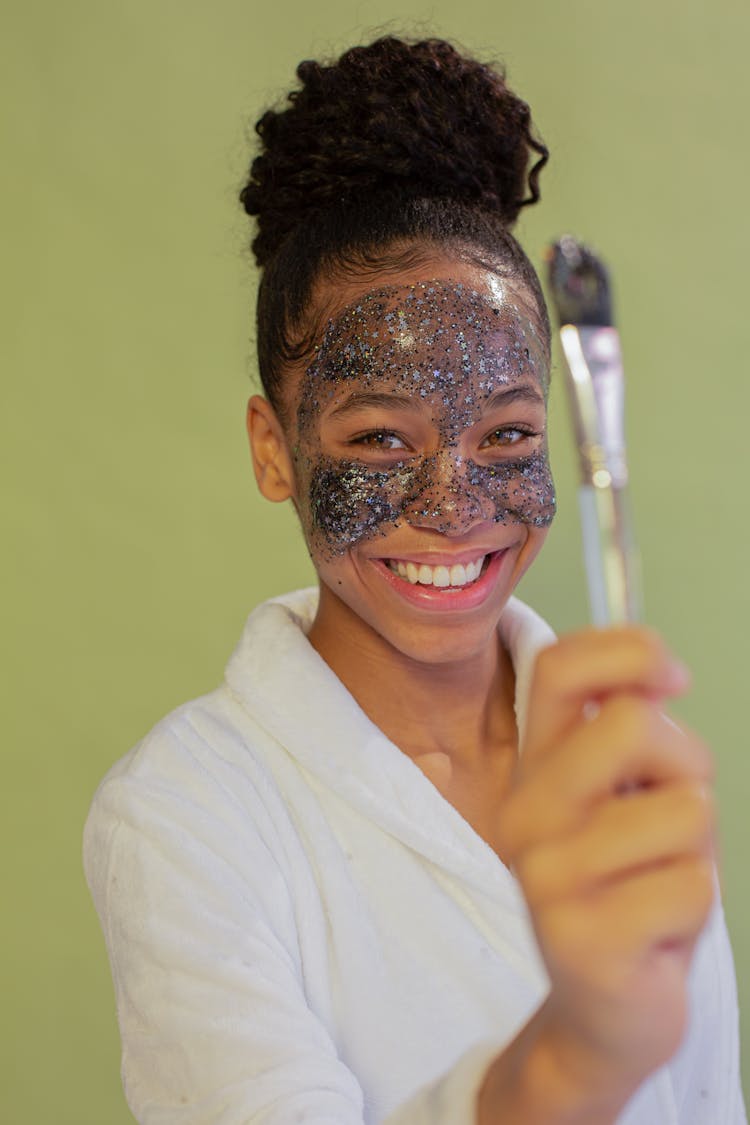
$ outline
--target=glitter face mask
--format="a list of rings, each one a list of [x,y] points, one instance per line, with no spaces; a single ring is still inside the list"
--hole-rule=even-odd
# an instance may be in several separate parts
[[[298,440],[295,452],[301,516],[311,550],[333,559],[358,544],[406,524],[429,527],[454,537],[481,520],[546,527],[555,512],[555,493],[545,444],[532,454],[513,458],[506,448],[500,457],[475,460],[461,455],[461,435],[484,418],[488,400],[498,392],[545,395],[547,365],[543,346],[529,319],[506,296],[489,296],[452,281],[430,281],[407,286],[387,286],[369,292],[330,321],[301,382],[296,416]],[[333,457],[323,449],[320,434],[321,415],[353,395],[366,399],[373,394],[416,399],[438,437],[437,449],[405,451],[404,457],[382,465],[358,456],[356,444],[350,457]]]

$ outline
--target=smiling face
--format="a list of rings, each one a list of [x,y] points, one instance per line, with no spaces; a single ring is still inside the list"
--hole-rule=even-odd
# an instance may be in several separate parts
[[[546,366],[543,348],[530,322],[500,298],[497,284],[491,297],[457,282],[442,280],[372,290],[331,320],[301,383],[297,416],[297,469],[301,488],[303,522],[314,557],[338,557],[362,542],[386,535],[402,524],[427,525],[449,537],[482,520],[546,527],[554,512],[554,498],[545,445],[536,439],[542,436]],[[534,419],[512,427],[503,421],[509,407],[529,406]]]
[[[368,629],[405,654],[424,661],[457,659],[491,640],[502,606],[541,545],[554,513],[554,489],[547,456],[546,419],[547,357],[527,297],[488,271],[455,261],[421,280],[390,278],[390,284],[366,286],[330,318],[313,357],[293,388],[290,404],[296,506],[322,587],[321,607],[315,629],[327,631],[344,626]]]

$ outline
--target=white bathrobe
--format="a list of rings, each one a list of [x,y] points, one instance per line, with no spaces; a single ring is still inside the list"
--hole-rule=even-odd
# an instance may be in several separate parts
[[[99,788],[86,826],[85,867],[110,954],[123,1047],[123,1076],[128,1101],[140,1125],[371,1125],[473,1125],[476,1094],[490,1060],[510,1041],[544,998],[547,982],[519,888],[507,868],[413,763],[372,724],[306,639],[318,596],[311,589],[265,603],[252,614],[220,688],[172,713],[111,770]],[[676,1058],[642,1087],[621,1117],[623,1125],[737,1125],[745,1122],[738,1076],[737,1008],[733,964],[719,905],[700,943],[692,972],[692,1019],[688,1036]],[[520,729],[534,654],[554,636],[532,611],[513,599],[503,616],[501,630],[515,665]]]

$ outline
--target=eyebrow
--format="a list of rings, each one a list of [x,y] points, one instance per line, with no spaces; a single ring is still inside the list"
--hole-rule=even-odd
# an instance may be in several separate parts
[[[362,391],[353,393],[331,411],[330,417],[335,418],[345,417],[361,409],[376,408],[414,412],[422,401],[420,397],[383,392],[371,392]],[[491,394],[483,405],[483,409],[488,410],[510,405],[514,402],[525,401],[544,406],[544,395],[532,384],[522,384],[517,386],[499,389]]]
[[[418,400],[411,396],[400,395],[383,392],[354,392],[347,399],[332,410],[330,416],[338,418],[346,416],[361,409],[370,407],[411,411],[416,410]]]
[[[544,405],[545,400],[541,391],[531,384],[521,384],[521,385],[498,390],[492,393],[484,405],[485,410],[512,404],[519,401],[526,401],[536,404]]]

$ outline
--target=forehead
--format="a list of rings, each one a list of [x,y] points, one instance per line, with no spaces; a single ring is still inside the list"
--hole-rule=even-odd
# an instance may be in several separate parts
[[[363,294],[329,320],[302,379],[300,402],[301,420],[320,410],[355,383],[368,389],[386,389],[427,398],[439,395],[449,399],[466,392],[469,381],[474,395],[488,394],[500,386],[526,377],[546,388],[547,362],[544,345],[532,319],[515,292],[497,278],[482,291],[457,280],[442,279],[405,284],[381,286]]]
[[[321,377],[343,379],[372,375],[399,376],[412,360],[419,365],[431,362],[455,368],[457,372],[484,374],[485,369],[510,376],[537,364],[545,352],[538,334],[512,291],[500,282],[484,292],[468,287],[463,282],[446,279],[380,287],[367,292],[328,321],[311,366]]]

